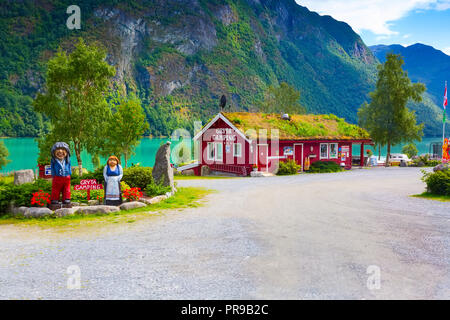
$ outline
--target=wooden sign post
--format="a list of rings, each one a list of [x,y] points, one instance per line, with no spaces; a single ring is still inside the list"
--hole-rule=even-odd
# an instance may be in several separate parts
[[[74,188],[74,190],[87,190],[87,200],[90,200],[90,190],[96,190],[103,189],[103,185],[97,183],[96,179],[84,179],[82,180],[81,180],[79,185],[75,185]]]

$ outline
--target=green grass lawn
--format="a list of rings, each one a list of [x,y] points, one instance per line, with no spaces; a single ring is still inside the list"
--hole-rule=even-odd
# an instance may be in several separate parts
[[[161,215],[168,210],[181,210],[187,208],[194,208],[203,205],[203,198],[214,191],[209,189],[193,187],[187,187],[185,188],[179,188],[175,195],[159,203],[141,208],[116,212],[106,215],[76,215],[57,218],[55,217],[33,218],[15,217],[8,215],[0,217],[0,226],[13,224],[26,226],[53,227],[57,227],[62,231],[78,227],[84,227],[95,226],[119,223],[133,223],[143,219],[153,218]]]
[[[191,176],[177,175],[173,177],[176,180],[186,180],[205,179],[223,179],[240,178],[238,177],[218,176]]]
[[[0,176],[0,181],[6,183],[13,183],[14,181],[14,176],[12,175],[8,176]]]
[[[436,195],[431,193],[425,192],[424,193],[416,195],[412,195],[412,197],[422,198],[426,199],[435,200],[443,202],[450,202],[450,196],[442,195]]]

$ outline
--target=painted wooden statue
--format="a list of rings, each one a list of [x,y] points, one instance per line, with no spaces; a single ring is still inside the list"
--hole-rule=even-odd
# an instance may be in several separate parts
[[[71,208],[71,175],[70,150],[68,144],[64,142],[56,142],[53,146],[51,150],[51,156],[52,154],[51,163],[52,186],[51,197],[51,204],[50,206],[53,210],[61,207],[59,202],[61,193],[62,195],[62,206],[66,208]]]
[[[103,170],[103,174],[105,182],[104,189],[104,203],[107,205],[120,205],[122,202],[122,197],[120,185],[120,182],[123,176],[123,170],[120,164],[120,160],[115,156],[110,156]]]

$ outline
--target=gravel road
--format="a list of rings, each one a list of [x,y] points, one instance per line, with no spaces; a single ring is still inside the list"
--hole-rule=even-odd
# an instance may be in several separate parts
[[[353,170],[340,173],[275,177],[197,180],[180,180],[178,185],[207,187],[219,191],[208,196],[205,207],[182,210],[176,210],[132,224],[122,224],[88,231],[84,230],[63,233],[50,229],[9,225],[0,225],[0,298],[5,299],[322,299],[450,299],[450,203],[408,197],[424,191],[420,170],[416,168],[374,168]],[[67,284],[71,276],[66,273],[69,266],[77,266],[80,271],[81,289],[68,289]]]

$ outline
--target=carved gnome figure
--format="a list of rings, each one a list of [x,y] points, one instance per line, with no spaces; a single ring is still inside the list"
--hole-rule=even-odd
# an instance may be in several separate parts
[[[59,203],[60,197],[61,192],[62,194],[62,203],[63,207],[68,208],[72,208],[71,201],[71,184],[70,180],[71,176],[70,150],[68,144],[64,142],[56,142],[53,146],[51,150],[51,167],[52,183],[51,202],[50,209],[54,210],[61,207]]]

